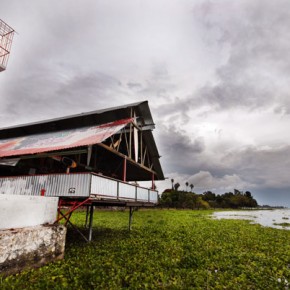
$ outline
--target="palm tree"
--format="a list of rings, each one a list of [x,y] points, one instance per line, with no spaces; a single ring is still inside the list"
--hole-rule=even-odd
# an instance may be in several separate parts
[[[174,188],[174,179],[171,179],[172,187],[172,191]]]
[[[187,182],[185,183],[186,187],[186,192],[189,184],[188,182]]]
[[[174,189],[177,191],[180,186],[180,185],[181,184],[177,183],[175,184],[174,185]]]
[[[192,191],[194,187],[194,186],[195,185],[191,184],[190,183],[191,193]]]

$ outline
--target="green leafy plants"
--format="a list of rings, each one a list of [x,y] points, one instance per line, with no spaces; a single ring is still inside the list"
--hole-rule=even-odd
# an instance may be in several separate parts
[[[263,227],[244,220],[216,220],[209,218],[212,210],[157,210],[140,210],[134,213],[133,231],[128,232],[128,211],[96,211],[94,218],[94,228],[93,241],[89,243],[83,242],[75,232],[69,229],[67,239],[66,252],[64,260],[49,264],[41,268],[26,271],[14,276],[0,278],[0,289],[287,289],[290,278],[290,231]],[[85,212],[78,212],[73,215],[73,222],[80,227],[84,224]]]
[[[290,227],[290,223],[284,222],[282,223],[274,223],[274,225],[276,225],[284,227]]]

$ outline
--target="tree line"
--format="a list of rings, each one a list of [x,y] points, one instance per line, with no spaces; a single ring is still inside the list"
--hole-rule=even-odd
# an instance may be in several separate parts
[[[232,192],[227,192],[223,194],[216,194],[210,191],[207,191],[202,194],[197,194],[193,192],[183,191],[178,190],[179,186],[176,187],[174,183],[171,189],[166,189],[162,194],[159,200],[159,204],[163,207],[167,207],[189,209],[198,209],[221,208],[253,208],[258,206],[257,202],[249,191],[243,192],[236,189]]]

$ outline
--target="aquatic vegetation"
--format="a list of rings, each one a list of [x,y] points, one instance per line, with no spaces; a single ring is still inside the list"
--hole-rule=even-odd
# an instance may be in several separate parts
[[[274,225],[276,225],[286,227],[290,227],[290,223],[282,222],[284,223],[274,223]]]
[[[39,269],[29,270],[15,276],[0,279],[0,289],[147,289],[286,289],[290,280],[290,231],[274,229],[250,223],[245,220],[216,220],[208,218],[212,211],[172,210],[140,210],[134,213],[132,233],[127,232],[128,220],[128,212],[110,211],[96,211],[94,223],[94,235],[92,243],[86,243],[73,231],[69,230],[65,260],[52,263]],[[85,213],[77,212],[73,217],[73,221],[80,226],[84,224]]]

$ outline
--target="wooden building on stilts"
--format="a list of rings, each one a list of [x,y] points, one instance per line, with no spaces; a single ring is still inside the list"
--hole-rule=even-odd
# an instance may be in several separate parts
[[[0,194],[52,196],[59,197],[58,221],[65,218],[65,224],[71,224],[70,217],[75,210],[82,206],[87,208],[88,233],[85,234],[76,229],[89,242],[92,238],[93,215],[95,206],[116,206],[129,208],[129,228],[131,228],[132,215],[135,208],[154,206],[158,201],[158,193],[155,188],[155,181],[165,179],[159,160],[160,158],[152,132],[155,127],[149,107],[148,101],[137,103],[44,121],[0,129]],[[137,185],[141,181],[150,181],[151,186],[147,188]],[[62,211],[65,206],[66,211]]]

